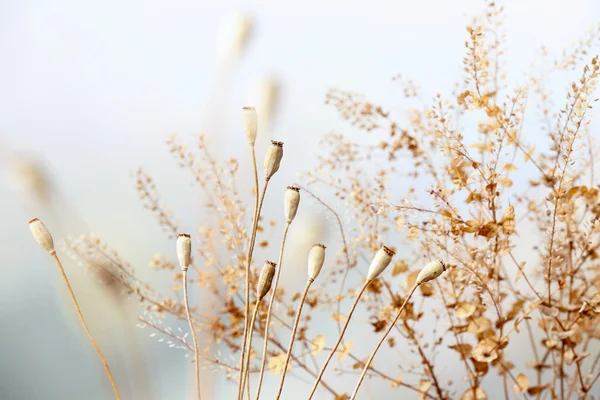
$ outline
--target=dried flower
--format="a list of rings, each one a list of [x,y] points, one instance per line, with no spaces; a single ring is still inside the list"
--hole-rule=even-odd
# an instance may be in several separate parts
[[[416,285],[420,285],[424,283],[428,282],[438,277],[446,270],[446,266],[442,259],[440,259],[431,262],[424,267],[421,271],[417,277],[416,281]]]
[[[218,52],[223,59],[232,59],[234,60],[240,57],[250,39],[253,28],[253,24],[252,20],[249,16],[241,14],[237,14],[229,17],[222,23],[218,37]]]
[[[242,107],[242,118],[243,128],[249,144],[252,146],[255,144],[257,136],[258,124],[258,119],[256,109],[253,107],[247,106]]]
[[[314,244],[309,252],[308,263],[308,272],[309,280],[315,280],[319,274],[321,270],[324,263],[326,246],[322,244]]]
[[[37,218],[34,218],[29,221],[29,226],[31,231],[34,238],[38,243],[38,244],[52,255],[56,254],[55,253],[53,238],[47,228],[42,221]]]
[[[278,171],[283,154],[283,142],[271,141],[271,145],[268,149],[265,158],[264,165],[265,179],[268,180]]]
[[[258,300],[262,300],[269,291],[273,280],[277,264],[270,261],[266,261],[262,268],[260,274],[257,286],[257,296]]]
[[[288,186],[286,191],[285,198],[285,213],[287,222],[290,223],[293,221],[296,215],[300,200],[300,191],[299,187],[293,186]]]
[[[186,272],[191,261],[191,238],[189,234],[181,233],[183,234],[178,234],[176,246],[177,250],[177,255],[181,269]]]
[[[370,281],[378,277],[387,267],[390,263],[395,252],[389,248],[384,246],[378,250],[373,259],[368,271],[367,277],[367,281]]]

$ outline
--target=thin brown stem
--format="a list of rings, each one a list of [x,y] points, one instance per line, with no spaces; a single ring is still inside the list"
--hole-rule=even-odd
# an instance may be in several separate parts
[[[94,347],[105,369],[114,392],[117,399],[122,400],[109,366],[104,356],[86,323],[77,301],[69,280],[63,267],[56,253],[53,253],[52,255],[62,275],[64,281],[66,285],[72,301],[75,307],[80,322],[90,341]]]
[[[351,307],[350,311],[343,326],[336,342],[334,346],[331,350],[328,356],[321,369],[309,395],[308,400],[311,400],[328,365],[330,361],[333,357],[339,346],[342,340],[351,318],[356,307],[361,297],[368,286],[373,280],[369,280],[364,283]]]
[[[198,400],[201,400],[200,378],[199,355],[199,349],[196,336],[194,323],[190,313],[188,293],[187,286],[187,268],[183,270],[183,274],[182,278],[183,282],[183,289],[185,310],[193,343],[194,356],[195,372],[195,377],[197,397]]]
[[[245,295],[244,328],[242,348],[240,359],[240,372],[238,384],[238,394],[242,392],[243,369],[248,331],[249,313],[250,291],[250,272],[251,261],[255,243],[259,217],[262,206],[268,185],[269,180],[265,180],[264,186],[259,199],[257,203],[256,203],[250,240],[246,257],[245,280]],[[258,196],[258,180],[254,147],[252,145],[253,163],[255,174],[256,192]]]
[[[293,346],[295,339],[297,329],[300,319],[303,306],[307,295],[309,291],[310,287],[314,280],[311,278],[309,278],[306,285],[303,293],[301,299],[292,330],[290,340],[287,351],[286,358],[283,368],[282,375],[276,396],[276,400],[280,398],[284,384],[288,365],[291,357]]]
[[[249,327],[248,335],[245,366],[244,367],[244,371],[245,371],[243,376],[242,387],[244,387],[247,381],[249,386],[249,373],[250,353],[252,348],[252,344],[253,328],[255,323],[261,300],[258,299],[254,309],[250,323]],[[240,393],[238,397],[241,399],[243,397],[243,393]]]
[[[397,321],[400,317],[408,302],[418,287],[419,285],[415,284],[412,288],[393,320],[390,324],[366,362],[358,381],[351,396],[350,400],[354,400],[362,383],[367,372],[377,352],[395,325]]]
[[[285,226],[282,239],[278,263],[278,267],[276,271],[271,297],[269,303],[266,319],[265,326],[262,358],[258,382],[258,386],[256,394],[256,400],[259,400],[266,362],[267,355],[268,339],[272,309],[276,297],[276,293],[280,276],[282,265],[283,256],[287,234],[291,223],[289,220]]]

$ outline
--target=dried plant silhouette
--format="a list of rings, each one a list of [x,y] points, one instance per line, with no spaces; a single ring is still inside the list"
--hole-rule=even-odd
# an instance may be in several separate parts
[[[590,399],[600,393],[600,258],[600,200],[596,181],[595,140],[599,126],[591,123],[600,63],[592,54],[600,42],[600,23],[556,59],[542,51],[531,59],[531,69],[515,87],[507,78],[502,6],[487,1],[485,11],[467,27],[463,75],[454,92],[425,101],[415,82],[396,76],[393,83],[402,85],[406,113],[398,115],[356,93],[334,89],[325,98],[360,135],[326,134],[321,143],[306,143],[304,149],[287,149],[320,154],[317,164],[309,171],[294,171],[284,157],[283,143],[276,141],[259,150],[260,121],[254,107],[243,108],[239,126],[250,146],[251,162],[217,159],[206,136],[199,134],[195,151],[174,135],[166,142],[176,162],[187,171],[204,194],[206,222],[192,236],[194,257],[179,255],[183,272],[174,274],[172,292],[162,293],[137,277],[134,268],[95,236],[67,241],[66,249],[92,270],[110,276],[143,307],[140,324],[194,358],[199,399],[200,382],[214,381],[216,375],[227,377],[241,398],[332,398],[336,400],[360,398],[370,389],[400,391],[416,398],[478,400],[490,398]],[[295,231],[307,206],[326,214],[331,233],[327,246],[317,245],[302,255],[286,246],[287,230]],[[133,174],[140,199],[172,240],[180,233],[180,225],[163,202],[152,177],[141,167]],[[291,265],[308,265],[308,278],[292,287],[280,283],[280,277],[291,273]],[[550,94],[543,84],[550,78],[571,81],[563,95]],[[174,255],[155,255],[151,263],[155,270],[172,271]],[[176,320],[190,324],[194,344],[167,326]],[[286,391],[285,377],[305,383],[306,393]],[[265,230],[285,223],[274,247],[265,237]],[[283,182],[276,173],[280,168],[298,174],[298,183]],[[281,198],[281,209],[263,209],[264,197]],[[188,304],[187,285],[197,292],[202,304]],[[252,258],[256,248],[278,263],[265,262]],[[266,151],[263,172],[257,166],[255,150]],[[237,189],[241,181],[254,182],[251,194]],[[450,370],[464,379],[453,382],[445,376]],[[111,262],[98,264],[95,255],[101,254]],[[254,197],[254,209],[246,209],[249,196]],[[489,388],[502,388],[491,396]]]

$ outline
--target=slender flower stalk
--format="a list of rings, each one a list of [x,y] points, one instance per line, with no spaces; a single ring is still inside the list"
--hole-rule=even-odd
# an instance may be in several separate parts
[[[245,278],[246,292],[245,317],[244,335],[243,336],[242,353],[240,359],[240,370],[238,386],[238,393],[242,392],[242,385],[245,361],[247,340],[248,340],[249,323],[250,317],[249,312],[250,298],[249,294],[250,284],[250,266],[255,243],[258,223],[260,213],[268,185],[268,181],[266,181],[259,199],[257,211],[255,214],[249,246],[246,261],[246,280]]]
[[[256,395],[256,399],[259,400],[266,362],[271,313],[275,299],[281,271],[284,251],[288,230],[296,215],[300,199],[299,188],[294,186],[288,186],[285,197],[285,202],[284,202],[286,218],[286,223],[283,234],[278,263],[279,267],[276,272],[272,294],[270,299],[266,317],[261,366],[258,381],[258,385]]]
[[[267,294],[271,288],[277,265],[270,261],[266,261],[261,271],[257,286],[257,294],[256,292],[257,301],[252,316],[249,330],[245,364],[244,368],[245,372],[243,377],[242,388],[246,382],[249,387],[249,363],[252,346],[253,329],[258,311],[262,300]],[[243,393],[240,393],[238,398],[240,399],[243,397]],[[250,391],[248,386],[248,396],[250,396]]]
[[[305,288],[301,297],[299,307],[295,319],[286,355],[286,360],[285,360],[276,398],[277,400],[280,398],[284,384],[288,366],[292,353],[293,346],[304,303],[307,295],[312,284],[319,274],[324,263],[326,246],[320,244],[314,244],[312,247],[308,257],[308,279]]]
[[[178,237],[176,246],[178,259],[182,270],[182,279],[184,299],[185,310],[193,342],[194,350],[195,376],[197,399],[201,400],[200,372],[199,363],[199,348],[195,331],[195,326],[190,313],[187,285],[187,273],[189,265],[191,262],[191,239],[189,234],[179,234]]]
[[[400,317],[408,302],[418,287],[422,284],[437,278],[447,269],[442,259],[438,259],[438,260],[431,262],[424,267],[419,274],[413,286],[396,315],[392,322],[391,322],[365,364],[358,381],[351,396],[350,400],[354,400],[355,399],[361,384],[377,352],[393,328]]]
[[[80,322],[89,339],[96,351],[105,369],[117,400],[121,400],[121,397],[117,387],[110,368],[100,348],[88,327],[86,323],[68,278],[60,260],[55,251],[52,236],[44,224],[37,217],[29,221],[29,224],[32,234],[37,242],[52,256],[58,268],[67,287],[69,294],[74,305]]]
[[[407,296],[395,317],[390,324],[373,351],[370,355],[362,371],[358,381],[353,392],[350,400],[354,400],[358,392],[360,386],[375,356],[377,352],[393,328],[406,306],[408,302],[412,296],[419,285],[415,283],[412,288],[408,296]]]
[[[286,355],[286,359],[284,363],[282,374],[276,397],[277,400],[280,399],[285,380],[287,370],[291,356],[294,342],[303,307],[305,301],[311,285],[315,279],[309,278],[307,282],[300,300],[298,311],[297,311],[293,327]]]
[[[366,282],[362,286],[352,305],[348,315],[335,344],[331,350],[321,369],[311,390],[308,400],[311,400],[315,393],[327,367],[341,343],[354,311],[366,289],[373,280],[377,278],[390,263],[395,252],[384,245],[375,255],[369,269]]]

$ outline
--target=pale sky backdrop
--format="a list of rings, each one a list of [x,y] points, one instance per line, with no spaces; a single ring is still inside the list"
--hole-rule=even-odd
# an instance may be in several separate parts
[[[72,315],[54,266],[31,239],[26,222],[42,211],[18,188],[10,168],[14,154],[27,154],[43,160],[60,192],[56,205],[60,216],[46,216],[61,236],[93,230],[142,270],[155,252],[171,253],[172,245],[161,232],[151,215],[140,207],[128,170],[141,165],[154,175],[166,201],[172,206],[185,229],[195,232],[202,217],[196,209],[189,178],[174,165],[164,142],[174,131],[190,142],[203,129],[225,156],[245,157],[246,144],[240,129],[240,106],[257,101],[257,89],[264,76],[275,76],[282,84],[282,96],[273,136],[286,143],[287,180],[309,167],[318,150],[318,138],[327,131],[354,132],[324,101],[324,94],[333,87],[362,92],[377,102],[400,108],[401,89],[390,78],[399,73],[416,81],[428,98],[439,92],[448,94],[461,76],[466,24],[485,7],[481,0],[362,1],[344,0],[268,1],[173,1],[139,0],[67,1],[1,0],[0,7],[0,272],[0,399],[107,399],[112,398],[96,359]],[[505,0],[508,58],[511,80],[525,72],[542,44],[555,56],[600,18],[600,0]],[[142,347],[154,349],[148,362],[154,399],[180,399],[191,370],[186,360],[140,332]],[[246,53],[235,71],[221,68],[216,55],[219,26],[226,17],[239,12],[249,13],[256,26]],[[108,342],[120,335],[100,321],[92,324]],[[75,265],[68,266],[83,288],[88,280]],[[102,303],[88,301],[88,311],[101,313]],[[117,341],[107,352],[116,357],[124,343]],[[559,104],[563,101],[564,86],[553,87]],[[214,89],[216,78],[226,82],[223,92]],[[374,388],[364,391],[365,399],[380,393]],[[532,144],[545,138],[527,137]],[[127,398],[142,398],[139,391]]]

